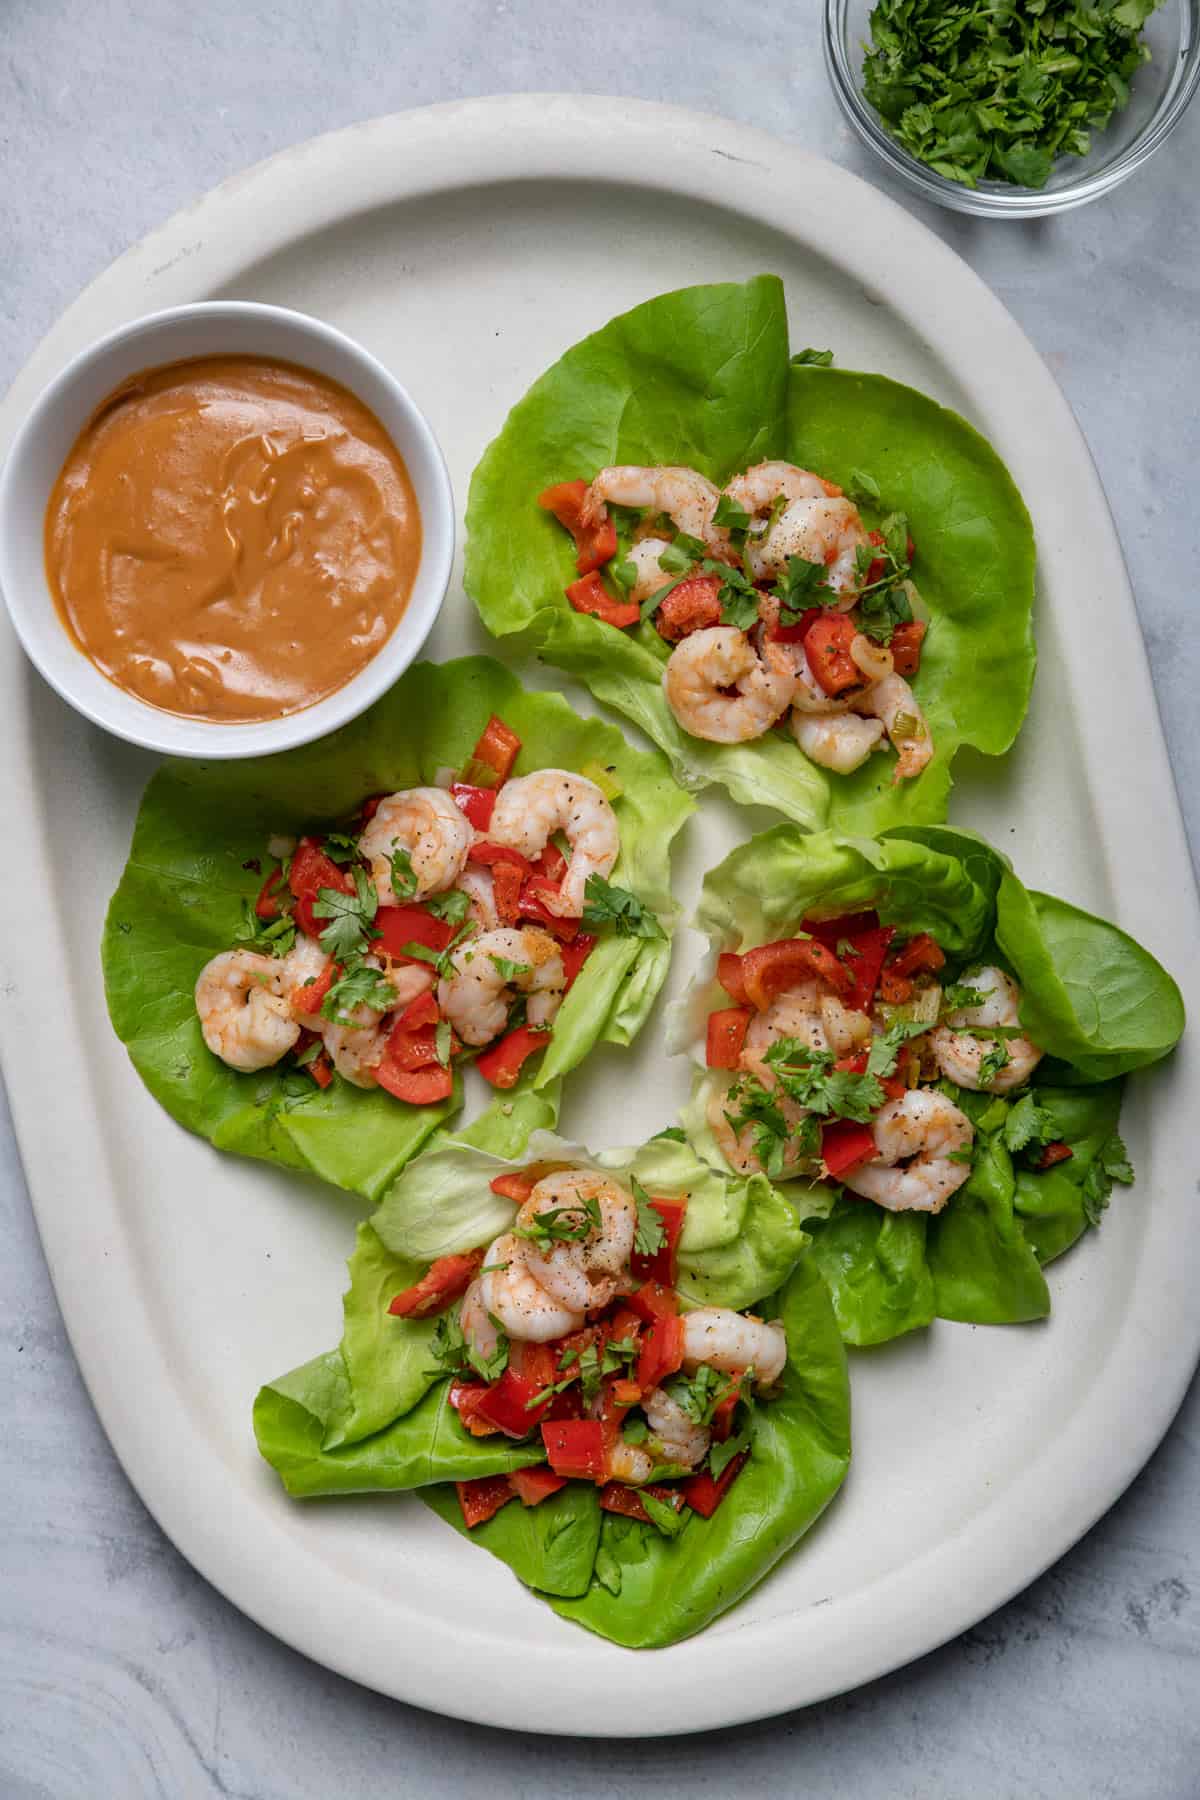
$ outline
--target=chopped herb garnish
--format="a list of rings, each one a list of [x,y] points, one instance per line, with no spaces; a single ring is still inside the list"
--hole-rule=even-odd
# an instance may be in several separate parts
[[[941,1014],[944,1019],[959,1011],[972,1009],[983,1004],[988,997],[984,992],[968,984],[950,983],[943,989],[941,999]]]
[[[787,558],[785,568],[776,581],[773,591],[780,602],[779,624],[788,626],[798,623],[804,612],[815,606],[824,605],[834,597],[827,580],[827,569],[824,563],[810,561],[794,555]]]
[[[359,853],[357,838],[338,833],[327,833],[322,840],[322,848],[327,856],[336,864],[340,866],[354,861]]]
[[[978,1082],[983,1089],[1009,1065],[1011,1059],[1006,1044],[1000,1035],[991,1035],[989,1047],[982,1056],[978,1072]]]
[[[751,515],[734,501],[727,493],[722,493],[713,514],[713,525],[736,532],[745,532],[749,526]]]
[[[666,1243],[666,1231],[661,1216],[651,1204],[648,1194],[637,1178],[631,1176],[630,1184],[636,1207],[636,1226],[634,1248],[636,1254],[653,1255]]]
[[[368,928],[375,919],[378,902],[374,883],[362,868],[356,865],[352,869],[355,892],[351,895],[329,888],[320,888],[312,910],[317,919],[329,921],[321,932],[319,942],[329,956],[345,965],[364,955],[369,935]]]
[[[464,891],[456,888],[439,894],[429,896],[424,903],[429,911],[446,922],[458,926],[467,918],[471,907],[471,896]]]
[[[488,957],[501,979],[507,985],[513,983],[520,976],[532,973],[532,966],[528,964],[519,962],[493,954]]]
[[[1038,1104],[1034,1094],[1030,1092],[1025,1094],[1008,1109],[1002,1127],[1004,1143],[1010,1152],[1016,1153],[1034,1144],[1040,1145],[1053,1140],[1056,1127],[1052,1114]]]
[[[763,1057],[774,1072],[780,1091],[811,1113],[866,1122],[885,1099],[884,1091],[874,1073],[856,1073],[834,1069],[834,1055],[828,1051],[819,1051],[795,1038],[784,1038],[771,1045]]]
[[[880,1035],[874,1038],[868,1054],[867,1074],[876,1077],[888,1077],[894,1073],[900,1050],[908,1040],[924,1034],[929,1028],[928,1022],[908,1020],[894,1022]]]
[[[507,1367],[509,1352],[508,1338],[496,1320],[488,1316],[497,1336],[496,1348],[490,1356],[485,1356],[469,1343],[462,1330],[457,1309],[441,1314],[429,1348],[435,1366],[425,1372],[431,1376],[457,1375],[472,1370],[485,1382],[496,1381]]]
[[[380,971],[364,961],[357,961],[330,988],[321,1006],[321,1014],[325,1019],[346,1023],[356,1007],[364,1005],[383,1014],[396,1006],[396,990]]]
[[[638,577],[637,565],[630,559],[626,558],[621,560],[611,562],[608,566],[608,572],[617,587],[628,593],[636,585]]]
[[[677,1509],[667,1502],[643,1490],[640,1494],[641,1502],[651,1522],[662,1535],[671,1538],[678,1536],[685,1528],[689,1521],[683,1508]]]
[[[712,1445],[709,1454],[709,1469],[714,1479],[718,1479],[732,1460],[738,1455],[750,1449],[753,1432],[751,1424],[747,1424],[741,1432],[724,1441]]]
[[[236,944],[246,944],[263,953],[276,957],[287,956],[294,947],[297,931],[293,917],[287,913],[269,922],[258,917],[251,902],[243,901],[243,916],[242,925],[234,940]]]
[[[579,1242],[601,1229],[601,1218],[598,1198],[593,1195],[583,1195],[568,1205],[548,1208],[534,1215],[527,1227],[513,1227],[513,1235],[531,1242],[540,1250],[545,1251],[558,1242]]]
[[[388,858],[392,891],[397,900],[404,903],[412,899],[417,892],[418,881],[414,871],[410,851],[399,846]]]
[[[1082,1186],[1083,1209],[1091,1226],[1099,1226],[1101,1215],[1108,1205],[1113,1184],[1130,1185],[1134,1179],[1134,1172],[1125,1146],[1119,1134],[1114,1131],[1105,1142],[1089,1167]]]
[[[681,1128],[672,1126],[666,1128],[655,1134],[650,1141],[669,1141],[683,1143],[687,1142],[686,1134]]]
[[[453,1039],[453,1031],[449,1020],[440,1019],[435,1028],[434,1045],[437,1061],[443,1067],[450,1067]]]
[[[643,905],[636,895],[609,882],[598,874],[588,876],[585,886],[585,905],[581,923],[592,929],[612,926],[617,937],[633,937],[651,940],[661,939],[665,935],[655,914]]]

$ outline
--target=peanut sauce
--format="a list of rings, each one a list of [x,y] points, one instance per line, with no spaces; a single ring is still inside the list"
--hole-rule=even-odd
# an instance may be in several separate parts
[[[405,610],[421,554],[421,518],[405,464],[376,416],[341,384],[303,367],[247,356],[223,356],[171,363],[131,377],[104,401],[77,438],[52,489],[45,520],[45,569],[58,613],[75,642],[113,683],[164,711],[228,723],[273,719],[313,705],[351,680],[385,643]]]

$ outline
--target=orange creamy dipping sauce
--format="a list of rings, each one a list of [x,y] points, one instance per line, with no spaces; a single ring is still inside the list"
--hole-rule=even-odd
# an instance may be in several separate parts
[[[375,414],[338,383],[298,366],[243,355],[175,362],[135,376],[110,395],[81,432],[52,490],[45,521],[45,566],[55,604],[72,637],[107,678],[139,698],[172,713],[224,722],[266,720],[307,708],[348,683],[390,637],[408,602],[421,552],[420,514],[405,464]]]

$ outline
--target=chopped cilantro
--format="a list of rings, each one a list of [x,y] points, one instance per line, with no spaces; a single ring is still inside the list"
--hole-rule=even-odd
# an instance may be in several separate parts
[[[681,1128],[672,1126],[666,1128],[655,1134],[651,1141],[669,1141],[683,1143],[687,1142],[686,1134]]]
[[[449,1067],[450,1063],[453,1040],[453,1031],[449,1020],[440,1019],[435,1028],[434,1047],[437,1060],[442,1067]]]
[[[506,985],[514,982],[519,976],[532,973],[532,965],[514,961],[504,957],[492,954],[488,957],[501,979]]]
[[[1037,1104],[1034,1093],[1028,1092],[1008,1108],[1001,1131],[1004,1142],[1010,1153],[1016,1153],[1033,1144],[1043,1144],[1052,1140],[1055,1132],[1053,1115]]]
[[[578,1242],[584,1240],[593,1232],[601,1230],[601,1218],[598,1199],[593,1195],[581,1195],[576,1201],[564,1206],[548,1208],[534,1215],[528,1227],[513,1227],[513,1235],[531,1242],[543,1252],[549,1249],[557,1242]]]
[[[413,868],[411,856],[408,850],[398,846],[389,857],[391,887],[395,898],[403,904],[415,896],[418,886],[418,881]]]
[[[458,926],[466,919],[470,911],[471,903],[471,895],[460,889],[451,889],[446,892],[430,896],[424,903],[429,911],[446,922]]]
[[[749,526],[751,515],[741,507],[726,493],[721,493],[713,515],[713,524],[719,528],[728,529],[735,532],[745,532]]]
[[[243,918],[241,927],[234,939],[234,943],[251,945],[256,950],[275,957],[283,957],[289,954],[294,946],[297,932],[294,919],[289,913],[271,921],[263,920],[256,914],[253,903],[247,900],[243,902]]]
[[[1134,1172],[1125,1146],[1119,1134],[1114,1131],[1105,1142],[1089,1167],[1082,1186],[1082,1197],[1085,1214],[1091,1226],[1098,1226],[1102,1212],[1107,1208],[1113,1184],[1130,1185],[1134,1179]]]
[[[469,1343],[462,1330],[457,1309],[441,1314],[429,1348],[435,1366],[426,1372],[433,1377],[452,1376],[472,1370],[484,1381],[493,1382],[502,1375],[508,1363],[509,1345],[507,1337],[494,1319],[489,1318],[497,1334],[496,1348],[490,1356],[485,1356]]]
[[[943,989],[941,999],[941,1014],[944,1019],[960,1011],[972,1009],[984,1003],[988,996],[982,991],[968,984],[950,983]]]
[[[629,592],[636,584],[638,577],[637,565],[629,558],[615,560],[608,565],[608,572],[616,585],[624,592]]]
[[[670,1504],[643,1490],[640,1494],[642,1504],[651,1522],[662,1535],[671,1538],[678,1536],[686,1527],[688,1520],[683,1508],[677,1509]]]
[[[330,921],[320,933],[320,946],[336,961],[346,964],[363,955],[368,939],[368,928],[375,919],[378,903],[375,885],[362,868],[356,865],[352,869],[355,891],[351,896],[329,888],[320,888],[312,910],[317,919]]]
[[[660,1215],[650,1203],[648,1194],[636,1177],[631,1177],[630,1183],[636,1206],[636,1227],[634,1247],[635,1253],[643,1255],[653,1255],[666,1243],[666,1231]]]
[[[643,905],[636,895],[609,882],[599,875],[588,876],[585,886],[585,905],[581,921],[585,926],[595,929],[611,925],[618,937],[632,937],[652,940],[661,939],[665,935],[655,914]]]
[[[776,581],[773,591],[780,602],[779,624],[787,626],[797,623],[804,612],[814,606],[819,606],[827,603],[826,597],[832,598],[832,591],[828,586],[826,564],[819,562],[810,562],[796,555],[787,557],[785,568]]]
[[[355,1008],[364,1005],[382,1013],[391,1010],[396,1004],[396,990],[380,971],[364,961],[357,961],[331,986],[321,1006],[321,1013],[324,1018],[345,1023]]]
[[[328,833],[323,837],[321,846],[325,854],[336,864],[340,866],[354,861],[359,854],[357,838],[338,833]]]
[[[859,1074],[834,1069],[832,1052],[817,1050],[795,1038],[784,1038],[771,1045],[764,1055],[783,1093],[811,1113],[866,1122],[885,1099],[884,1091],[874,1073]]]
[[[732,1460],[738,1455],[749,1450],[753,1433],[751,1424],[747,1424],[742,1431],[722,1442],[714,1443],[709,1452],[709,1469],[714,1479],[718,1479]]]
[[[895,1021],[880,1035],[873,1040],[868,1056],[867,1074],[876,1077],[888,1077],[894,1072],[900,1050],[908,1040],[924,1034],[929,1028],[926,1021]]]

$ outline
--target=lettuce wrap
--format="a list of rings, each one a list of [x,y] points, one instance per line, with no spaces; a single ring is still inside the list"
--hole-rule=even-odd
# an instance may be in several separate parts
[[[966,421],[918,392],[887,378],[790,361],[783,286],[775,276],[745,282],[692,287],[655,298],[614,320],[564,354],[516,405],[474,472],[469,495],[464,583],[488,629],[582,678],[599,698],[635,722],[666,752],[679,779],[693,789],[718,781],[741,803],[772,806],[810,831],[827,827],[865,833],[944,818],[953,756],[961,743],[994,755],[1010,748],[1027,709],[1035,662],[1031,624],[1034,548],[1030,519],[1012,480],[990,446]],[[874,483],[880,504],[861,506],[868,527],[892,511],[906,513],[917,550],[914,574],[932,623],[914,688],[932,731],[936,754],[921,776],[892,785],[893,757],[876,755],[852,775],[840,776],[809,762],[785,730],[733,747],[695,739],[678,726],[660,687],[669,648],[650,622],[623,631],[573,610],[563,591],[575,578],[574,549],[566,533],[536,503],[543,488],[620,463],[689,465],[718,483],[764,459],[783,459],[814,470],[860,495]]]
[[[193,999],[195,979],[210,957],[235,945],[262,881],[264,852],[273,834],[296,835],[351,814],[369,794],[433,782],[441,770],[462,768],[491,713],[500,714],[523,739],[517,774],[548,766],[598,773],[615,788],[622,849],[612,877],[659,917],[663,938],[603,934],[557,1015],[549,1050],[485,1113],[485,1135],[499,1152],[516,1150],[530,1129],[555,1122],[561,1080],[600,1040],[626,1046],[642,1026],[666,973],[675,909],[668,884],[670,844],[693,807],[659,754],[634,751],[611,725],[577,716],[558,694],[525,692],[514,675],[489,658],[471,657],[441,665],[418,663],[368,712],[325,740],[276,756],[238,762],[169,761],[151,778],[138,813],[129,860],[109,908],[101,946],[109,1016],[146,1086],[178,1122],[222,1148],[309,1172],[374,1201],[434,1131],[462,1104],[461,1083],[449,1102],[409,1107],[381,1090],[361,1090],[339,1079],[321,1091],[303,1070],[282,1065],[254,1074],[238,1073],[215,1057],[203,1042]]]
[[[1099,1220],[1114,1185],[1134,1179],[1118,1131],[1123,1077],[1168,1055],[1184,1029],[1183,1005],[1176,984],[1156,960],[1117,927],[1054,897],[1025,888],[1005,858],[974,834],[943,827],[898,828],[872,840],[804,834],[787,824],[758,835],[729,855],[706,879],[696,921],[717,951],[744,949],[787,936],[801,919],[874,910],[883,924],[933,935],[947,956],[946,978],[983,962],[1009,969],[1021,986],[1020,1025],[1045,1052],[1027,1092],[1006,1098],[940,1084],[976,1127],[970,1177],[939,1214],[888,1211],[824,1183],[782,1183],[810,1232],[843,1335],[856,1346],[882,1342],[941,1317],[978,1323],[1008,1323],[1043,1317],[1051,1307],[1043,1267]],[[706,1118],[714,1077],[700,1072],[684,1120],[692,1143],[715,1166],[727,1166]],[[676,1023],[679,1042],[696,1040],[708,1011],[730,1004],[714,978],[696,982]],[[1053,1142],[1068,1145],[1072,1156],[1045,1170],[1033,1166],[1040,1148]]]
[[[601,1512],[596,1487],[575,1481],[533,1509],[513,1501],[469,1534],[569,1617],[622,1644],[664,1645],[699,1629],[753,1586],[813,1523],[844,1479],[849,1457],[849,1404],[844,1350],[822,1278],[792,1208],[764,1177],[739,1178],[709,1167],[674,1136],[594,1157],[548,1132],[537,1131],[519,1160],[505,1160],[460,1139],[443,1138],[396,1178],[371,1220],[360,1226],[345,1301],[342,1345],[263,1387],[254,1406],[258,1447],[293,1497],[415,1489],[446,1521],[466,1531],[453,1482],[504,1473],[545,1461],[542,1442],[472,1437],[460,1424],[432,1348],[439,1321],[388,1316],[388,1299],[417,1280],[434,1258],[484,1244],[512,1224],[515,1205],[490,1190],[491,1178],[531,1162],[600,1168],[626,1182],[635,1175],[654,1196],[688,1196],[676,1283],[686,1305],[721,1304],[782,1317],[788,1326],[789,1358],[776,1400],[754,1407],[750,1458],[711,1520],[687,1514],[678,1535],[660,1538],[656,1527]]]

